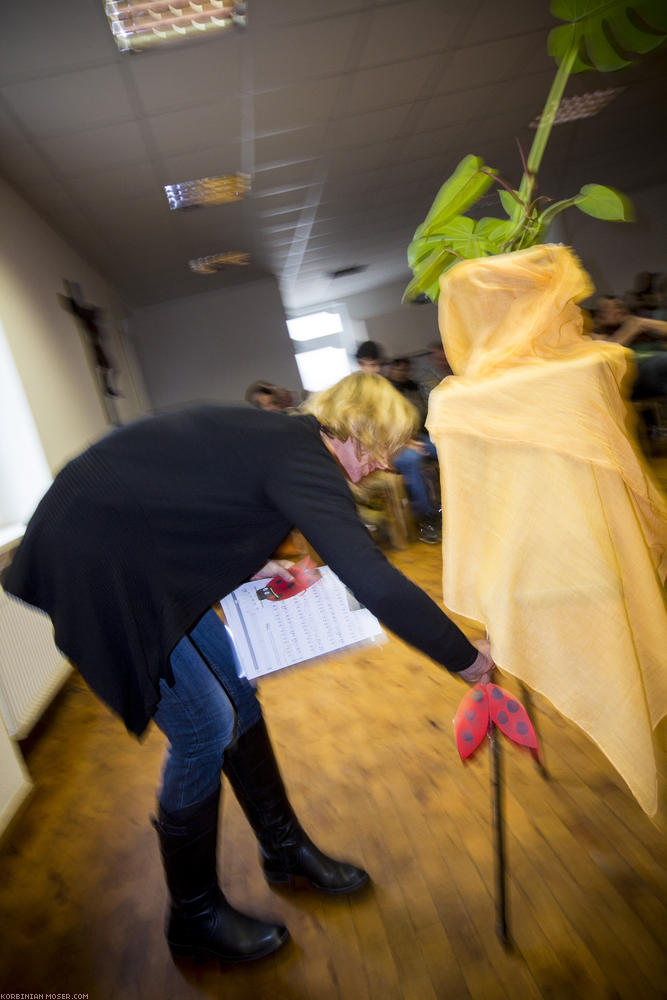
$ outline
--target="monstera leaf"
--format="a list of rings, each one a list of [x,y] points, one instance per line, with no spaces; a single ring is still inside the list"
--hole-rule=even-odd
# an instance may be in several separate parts
[[[560,65],[572,50],[576,50],[576,58],[571,70],[575,73],[593,69],[603,72],[618,70],[631,64],[628,54],[644,54],[658,47],[663,41],[667,32],[667,4],[661,0],[557,0],[552,0],[550,8],[554,16],[569,23],[555,28],[549,33],[548,50]]]

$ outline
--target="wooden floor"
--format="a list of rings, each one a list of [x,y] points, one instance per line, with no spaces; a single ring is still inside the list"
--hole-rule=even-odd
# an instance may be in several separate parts
[[[199,997],[253,1000],[452,1000],[629,998],[640,1000],[667,997],[667,845],[665,835],[644,815],[602,755],[581,732],[538,699],[535,714],[552,780],[543,781],[527,753],[504,743],[512,949],[506,952],[495,937],[488,753],[464,767],[456,753],[450,721],[466,687],[392,637],[387,646],[274,677],[262,685],[262,702],[291,795],[301,819],[322,847],[363,864],[372,875],[372,886],[346,899],[270,890],[261,877],[254,840],[235,800],[226,790],[220,845],[222,887],[235,905],[286,922],[292,940],[275,955],[250,965],[221,968],[217,962],[172,961],[163,937],[165,895],[154,832],[149,824],[162,750],[162,739],[154,728],[139,745],[74,676],[24,750],[37,787],[0,848],[0,993],[68,994],[98,1000],[188,1000]],[[437,598],[440,591],[440,549],[417,544],[393,557],[399,566]]]

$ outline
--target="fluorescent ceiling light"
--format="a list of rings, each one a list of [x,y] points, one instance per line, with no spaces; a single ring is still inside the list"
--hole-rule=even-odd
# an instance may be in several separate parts
[[[246,3],[232,0],[162,0],[106,0],[105,11],[118,48],[122,51],[141,51],[156,45],[169,44],[193,37],[205,37],[215,33],[246,25]]]
[[[625,88],[608,88],[562,99],[554,119],[554,124],[558,124],[591,117],[596,114],[609,103],[616,96]],[[541,115],[532,120],[529,127],[536,129],[540,125]]]
[[[196,273],[203,274],[213,274],[229,267],[249,265],[250,257],[248,253],[236,251],[230,251],[222,253],[190,260],[189,265],[190,269]]]
[[[234,202],[243,199],[250,189],[250,176],[246,174],[235,174],[223,176],[203,178],[164,186],[164,190],[172,210]]]

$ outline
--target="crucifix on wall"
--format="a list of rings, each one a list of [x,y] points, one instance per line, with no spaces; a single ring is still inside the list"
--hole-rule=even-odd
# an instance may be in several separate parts
[[[115,425],[120,424],[115,401],[121,395],[112,383],[115,370],[104,346],[101,325],[102,310],[98,307],[84,302],[79,285],[65,280],[66,295],[59,295],[62,306],[79,320],[79,326],[83,334],[86,351],[106,413],[110,422]]]

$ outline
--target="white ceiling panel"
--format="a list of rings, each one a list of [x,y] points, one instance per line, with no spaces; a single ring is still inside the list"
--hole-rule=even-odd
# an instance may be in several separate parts
[[[407,120],[410,109],[409,105],[398,106],[339,119],[329,123],[326,135],[326,144],[328,149],[335,149],[361,145],[368,145],[393,139],[401,133],[402,126]]]
[[[168,156],[198,149],[203,149],[240,139],[242,133],[241,116],[241,101],[237,98],[229,98],[205,104],[201,104],[191,109],[163,113],[146,119],[146,124],[161,155]]]
[[[522,73],[537,72],[550,64],[545,53],[545,40],[542,33],[531,33],[461,48],[452,53],[437,84],[437,93],[459,92],[465,89],[477,88],[485,84],[516,78],[517,67],[521,67]],[[498,90],[498,100],[502,100],[502,91]]]
[[[340,103],[341,114],[361,113],[412,102],[419,96],[438,65],[439,59],[436,55],[403,61],[371,69],[360,71],[348,77],[344,98]]]
[[[358,22],[357,15],[338,16],[257,35],[254,52],[254,85],[256,90],[263,90],[313,78],[339,74],[345,69],[348,53],[354,41]]]
[[[5,101],[21,119],[27,131],[34,137],[53,136],[133,118],[134,112],[118,68],[115,64],[96,68],[82,69],[75,73],[69,73],[3,86],[2,93]]]
[[[40,145],[46,155],[60,173],[69,176],[75,176],[90,170],[97,170],[121,164],[143,161],[148,155],[142,132],[136,120],[120,124],[43,140]]]
[[[299,84],[254,94],[254,126],[258,134],[299,127],[305,124],[321,124],[331,113],[344,77],[339,75],[310,81],[307,88]]]
[[[283,131],[257,137],[254,143],[254,154],[255,164],[257,168],[268,165],[282,165],[296,159],[298,160],[317,155],[322,150],[325,134],[325,125],[316,125],[303,128]]]
[[[242,168],[242,152],[240,143],[229,143],[222,145],[216,145],[196,150],[192,150],[176,155],[162,157],[157,165],[157,175],[162,186],[206,177],[227,175],[240,172]]]
[[[21,2],[2,4],[2,58],[0,62],[0,81],[42,76],[48,73],[88,66],[100,60],[113,58],[116,46],[106,27],[106,19],[102,3],[89,0],[67,0],[66,5],[45,0],[21,0]]]
[[[23,142],[18,144],[9,143],[2,151],[2,164],[5,175],[22,190],[30,186],[40,185],[53,180],[53,172],[50,164],[33,143]]]
[[[365,67],[385,64],[434,53],[455,43],[462,24],[461,10],[463,5],[459,3],[434,3],[429,0],[413,0],[413,2],[389,5],[374,11],[370,31],[360,56],[360,66]],[[467,0],[468,11],[481,0]]]
[[[147,114],[185,107],[223,96],[236,97],[243,91],[242,70],[242,58],[246,41],[243,33],[231,33],[226,36],[213,37],[167,50],[157,50],[130,57],[126,64],[127,72],[132,80],[142,109]]]

